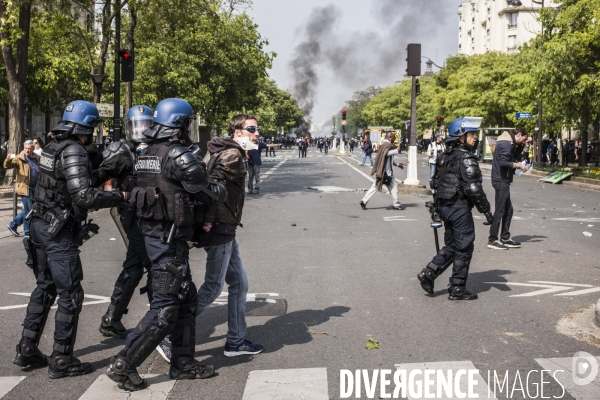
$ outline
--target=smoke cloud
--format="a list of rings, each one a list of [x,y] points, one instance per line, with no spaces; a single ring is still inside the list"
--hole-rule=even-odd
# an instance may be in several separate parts
[[[448,18],[456,18],[455,7],[446,0],[378,0],[373,7],[373,11],[380,23],[376,26],[366,26],[358,27],[350,32],[339,30],[344,11],[332,4],[322,7],[317,7],[312,10],[308,21],[300,33],[302,40],[295,48],[290,67],[294,83],[292,91],[305,115],[305,128],[311,123],[313,113],[321,76],[325,73],[334,77],[339,83],[355,88],[363,88],[367,86],[400,80],[405,75],[406,61],[406,46],[409,42],[426,44],[427,40],[435,37],[438,31],[443,28]]]

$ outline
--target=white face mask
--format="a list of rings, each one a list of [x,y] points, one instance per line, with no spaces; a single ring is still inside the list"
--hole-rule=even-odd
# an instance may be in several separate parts
[[[258,149],[258,145],[252,142],[248,137],[243,136],[241,137],[237,137],[236,140],[243,150],[247,151],[248,150],[253,150]]]

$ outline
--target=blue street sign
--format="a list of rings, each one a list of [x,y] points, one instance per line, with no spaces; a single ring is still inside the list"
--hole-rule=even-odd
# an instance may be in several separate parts
[[[409,127],[411,123],[410,120],[407,120],[406,123],[406,127]]]
[[[532,113],[527,113],[517,112],[516,115],[516,119],[530,119],[534,117]]]

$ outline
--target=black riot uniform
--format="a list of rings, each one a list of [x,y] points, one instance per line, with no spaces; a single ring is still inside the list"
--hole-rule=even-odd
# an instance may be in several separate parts
[[[141,154],[137,161],[138,185],[131,193],[131,204],[135,206],[145,240],[147,252],[152,264],[151,271],[153,295],[150,309],[137,326],[127,337],[125,346],[112,360],[106,374],[121,387],[127,390],[140,390],[147,386],[146,381],[139,376],[136,370],[166,336],[170,334],[173,347],[170,371],[171,379],[183,379],[206,378],[214,373],[213,367],[202,365],[193,358],[195,350],[195,319],[197,312],[197,289],[192,281],[188,258],[189,252],[187,241],[192,239],[196,226],[202,225],[205,206],[211,205],[218,198],[223,199],[227,194],[221,191],[221,196],[209,189],[212,185],[217,192],[219,188],[208,183],[205,164],[201,161],[180,141],[175,139],[178,133],[185,134],[188,119],[192,114],[191,105],[179,99],[167,99],[156,105],[154,125],[145,135],[155,141]]]
[[[477,299],[477,295],[469,292],[466,288],[468,273],[474,247],[475,233],[474,222],[471,209],[475,206],[479,212],[485,214],[487,219],[493,218],[490,211],[490,206],[482,187],[482,175],[477,161],[470,148],[458,141],[449,142],[446,151],[439,156],[436,165],[436,173],[433,179],[432,186],[435,193],[434,197],[438,212],[444,222],[445,229],[444,240],[445,245],[436,255],[433,259],[418,275],[421,285],[428,293],[433,294],[434,280],[453,264],[452,275],[450,279],[449,300],[470,300]]]
[[[94,189],[91,185],[92,171],[88,154],[80,139],[81,135],[91,135],[93,128],[69,121],[80,121],[79,117],[68,120],[71,114],[81,114],[82,109],[87,112],[96,111],[92,115],[99,116],[94,104],[77,100],[68,106],[61,124],[53,130],[56,138],[46,145],[40,159],[40,172],[36,186],[30,226],[30,237],[23,240],[29,257],[27,263],[33,270],[37,285],[31,295],[23,325],[22,339],[17,346],[17,353],[14,363],[22,367],[37,367],[49,364],[48,374],[52,378],[81,375],[92,371],[91,363],[82,363],[72,355],[76,339],[78,321],[84,297],[82,285],[83,273],[78,248],[88,227],[80,224],[87,219],[87,210],[104,208],[118,205],[122,199],[120,193],[105,193]],[[47,360],[37,347],[50,310],[57,296],[58,308],[55,315],[55,324],[53,353]]]
[[[122,270],[117,279],[111,297],[111,302],[105,314],[101,319],[99,330],[104,336],[114,336],[120,338],[125,338],[126,330],[120,319],[126,314],[129,303],[138,285],[144,276],[145,272],[148,272],[146,285],[139,290],[141,294],[147,293],[149,303],[152,301],[152,290],[150,274],[151,263],[148,257],[142,232],[138,224],[138,219],[135,212],[135,207],[127,202],[122,202],[118,207],[120,223],[128,239],[126,258],[122,265]],[[134,166],[134,162],[136,158],[135,144],[128,140],[123,139],[117,142],[112,142],[102,153],[103,161],[96,173],[95,180],[97,184],[101,184],[109,178],[116,179],[118,190],[130,193],[137,185],[137,176]]]

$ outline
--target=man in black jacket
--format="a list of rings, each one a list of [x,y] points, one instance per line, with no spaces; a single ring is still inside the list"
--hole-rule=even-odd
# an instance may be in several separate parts
[[[524,127],[520,126],[511,132],[504,132],[498,139],[494,150],[491,177],[493,186],[495,190],[495,204],[494,221],[491,225],[489,235],[488,248],[493,249],[505,250],[509,248],[519,248],[521,244],[512,239],[509,231],[513,213],[513,209],[510,197],[510,186],[513,180],[513,176],[517,168],[525,172],[527,168],[521,160],[522,145],[524,144],[528,136]],[[501,225],[501,235],[499,241],[498,234]]]

